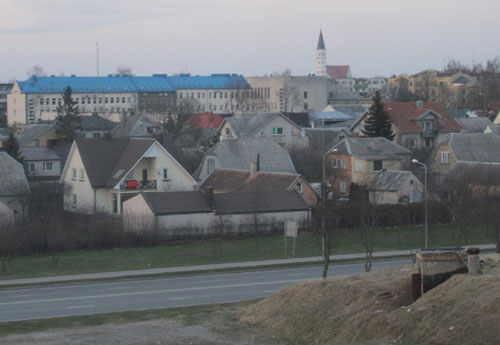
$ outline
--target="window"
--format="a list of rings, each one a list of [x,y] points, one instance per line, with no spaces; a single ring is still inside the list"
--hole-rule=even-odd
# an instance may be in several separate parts
[[[99,132],[96,132],[92,133],[93,138],[101,138],[101,133]]]
[[[383,167],[382,161],[374,161],[373,164],[373,169],[374,171],[378,171],[382,170],[382,165]]]
[[[76,168],[72,168],[72,180],[76,180],[77,176],[77,172]]]
[[[162,171],[163,180],[166,181],[164,180],[168,180],[168,172],[167,168],[163,168]]]
[[[347,192],[346,183],[345,181],[341,181],[339,184],[340,190],[341,193],[345,193]]]
[[[424,144],[425,147],[431,147],[432,145],[432,140],[427,138],[426,137]]]
[[[38,147],[39,145],[39,139],[34,139],[34,146]]]
[[[85,173],[83,168],[81,169],[80,170],[80,181],[83,181],[85,176]]]
[[[308,95],[308,92],[306,91],[304,91],[304,99],[307,99]]]
[[[122,103],[125,103],[125,99],[127,98],[123,97],[122,98]]]
[[[449,152],[444,151],[442,152],[441,153],[441,164],[449,164]]]
[[[108,97],[105,97],[105,102],[107,105],[108,101]]]
[[[355,160],[355,172],[362,172],[363,168],[362,170],[362,161],[360,160]]]
[[[77,196],[76,194],[72,194],[72,205],[71,205],[74,209],[77,205]]]
[[[300,192],[298,193],[302,192],[302,182],[301,184],[300,182],[296,184],[296,188],[297,192]]]
[[[114,103],[114,97],[111,97],[110,99],[110,103]]]
[[[40,105],[43,105],[44,103],[44,99],[42,98],[40,98]]]
[[[215,165],[215,160],[213,159],[208,159],[207,164],[207,173],[210,174],[214,171]]]
[[[31,162],[29,163],[25,163],[25,170],[26,170],[28,174],[34,174],[35,172],[35,164]]]
[[[332,162],[332,168],[339,168],[339,164],[340,160],[336,159],[333,159]]]
[[[51,162],[43,162],[43,170],[44,172],[53,171],[53,163]]]
[[[272,135],[276,136],[281,135],[283,135],[283,128],[281,127],[273,127],[272,130]]]
[[[345,159],[341,159],[340,162],[340,168],[342,169],[346,169],[346,161]]]
[[[432,129],[432,122],[429,121],[425,121],[424,124],[424,129]]]
[[[81,104],[85,104],[85,98],[82,98],[82,100]]]

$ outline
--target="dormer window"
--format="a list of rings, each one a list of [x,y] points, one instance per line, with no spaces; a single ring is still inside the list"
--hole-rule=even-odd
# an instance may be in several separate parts
[[[432,129],[432,122],[430,121],[424,121],[424,129]]]

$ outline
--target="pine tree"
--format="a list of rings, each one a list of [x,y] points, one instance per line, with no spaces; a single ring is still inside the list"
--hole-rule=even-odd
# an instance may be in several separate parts
[[[15,159],[23,165],[24,159],[19,149],[19,144],[15,136],[14,137],[14,132],[10,132],[6,142],[4,144],[4,148],[5,152],[9,154],[11,157]]]
[[[70,86],[67,86],[63,93],[63,104],[57,107],[57,114],[55,127],[58,138],[65,142],[71,142],[75,139],[76,135],[76,131],[80,128],[81,120],[76,102],[72,100],[72,90]]]
[[[368,112],[368,114],[365,120],[364,129],[361,130],[363,134],[369,137],[384,137],[392,141],[395,136],[392,130],[392,124],[389,113],[385,110],[381,98],[379,91],[377,91],[373,99],[373,103]]]

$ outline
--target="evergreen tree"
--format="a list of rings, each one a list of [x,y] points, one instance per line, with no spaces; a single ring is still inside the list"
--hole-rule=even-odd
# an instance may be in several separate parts
[[[385,110],[381,98],[379,91],[378,90],[373,98],[373,103],[368,112],[362,132],[365,135],[369,137],[384,137],[392,141],[395,135],[392,130],[392,124],[389,113]]]
[[[80,128],[81,120],[76,102],[72,100],[72,90],[70,86],[67,86],[63,93],[63,103],[57,107],[57,114],[55,127],[58,138],[65,142],[71,142],[75,139],[76,135],[76,131]]]
[[[13,130],[9,135],[7,140],[4,144],[4,148],[5,152],[9,154],[11,157],[15,159],[23,165],[24,159],[19,149],[19,144],[15,136]]]

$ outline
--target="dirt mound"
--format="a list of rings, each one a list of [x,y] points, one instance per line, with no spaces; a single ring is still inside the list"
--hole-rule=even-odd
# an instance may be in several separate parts
[[[428,292],[414,304],[410,302],[410,274],[416,271],[414,266],[379,271],[370,273],[297,284],[284,288],[274,295],[244,310],[240,316],[240,320],[291,339],[298,339],[307,344],[387,344],[425,344],[454,345],[458,344],[479,345],[500,345],[500,255],[494,255],[486,259],[482,275],[472,276],[467,274],[454,276],[444,283]]]

